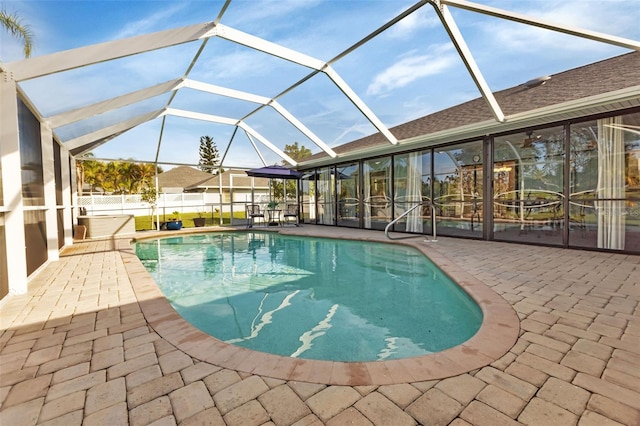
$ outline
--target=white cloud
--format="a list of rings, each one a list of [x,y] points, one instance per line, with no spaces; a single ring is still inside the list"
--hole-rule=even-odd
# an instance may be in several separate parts
[[[253,50],[247,49],[243,49],[220,55],[210,59],[206,66],[208,73],[218,81],[231,80],[235,80],[239,76],[259,74],[259,71],[265,69],[266,65],[262,62],[255,59],[260,55]],[[265,59],[269,59],[267,56]]]
[[[554,22],[576,27],[613,34],[622,34],[626,32],[631,32],[637,37],[640,33],[638,22],[640,15],[640,10],[636,1],[617,1],[613,0],[596,2],[586,2],[582,0],[570,0],[557,3],[557,7],[545,9],[543,13],[539,13],[539,6],[527,13]],[[611,6],[615,3],[616,7]]]
[[[11,61],[24,59],[24,54],[23,45],[21,41],[16,38],[11,37],[7,36],[0,39],[0,60],[11,62]]]
[[[457,62],[457,57],[451,45],[441,45],[430,48],[430,53],[417,55],[413,52],[406,55],[385,70],[374,77],[372,82],[367,89],[367,95],[379,96],[384,95],[393,90],[399,88],[406,86],[414,81],[428,76],[440,74],[453,66]]]
[[[239,14],[237,15],[240,20],[238,23],[246,24],[251,22],[258,23],[266,19],[277,18],[284,18],[289,15],[294,15],[301,9],[310,9],[315,7],[322,2],[318,0],[307,0],[303,1],[295,0],[283,0],[263,1],[259,4],[252,1],[248,2],[243,2],[231,3],[232,7],[238,7]],[[226,15],[223,15],[223,23],[225,20]],[[231,25],[235,25],[233,22]]]
[[[519,10],[519,12],[531,17],[544,20],[551,23],[631,38],[638,38],[640,31],[638,24],[640,13],[637,3],[628,1],[590,2],[580,1],[564,1],[560,3],[547,3],[545,8],[540,8],[538,3],[530,9]],[[594,42],[578,37],[569,36],[553,31],[502,20],[489,20],[483,27],[488,36],[496,40],[497,45],[508,50],[524,49],[529,52],[539,52],[558,49],[576,51],[589,51],[594,49]],[[611,7],[611,3],[616,3],[616,7]],[[607,46],[602,44],[602,49]]]
[[[107,37],[108,40],[115,40],[153,32],[165,27],[167,22],[171,22],[171,18],[179,14],[184,9],[187,4],[186,2],[177,2],[173,3],[162,3],[163,7],[156,12],[142,19],[129,22],[125,25],[117,32]],[[173,5],[169,7],[165,6]]]
[[[345,129],[329,143],[329,146],[334,147],[349,141],[355,140],[371,134],[373,131],[372,125],[368,123],[357,123]]]
[[[433,12],[432,8],[428,6],[423,6],[422,8],[406,17],[389,29],[388,37],[400,39],[410,37],[416,32],[422,29],[436,27],[440,22],[436,15]]]

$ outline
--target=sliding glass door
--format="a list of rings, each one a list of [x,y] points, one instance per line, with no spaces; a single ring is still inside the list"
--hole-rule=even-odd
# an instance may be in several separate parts
[[[336,198],[335,190],[336,186],[335,177],[335,166],[318,169],[316,185],[318,191],[317,214],[317,223],[327,225],[336,225],[336,217],[335,213],[336,209]]]
[[[392,215],[391,180],[391,157],[384,157],[363,161],[363,192],[364,228],[369,229],[384,229],[391,220]]]
[[[433,201],[437,214],[436,225],[438,234],[443,235],[481,237],[483,227],[482,220],[483,192],[482,151],[483,144],[482,140],[444,147],[434,150],[434,196]]]
[[[339,226],[352,227],[360,227],[360,192],[359,175],[360,177],[358,162],[345,165],[339,165],[337,168],[337,182],[338,204],[338,214],[337,223]]]
[[[316,188],[315,173],[309,173],[304,175],[300,181],[300,189],[301,205],[300,220],[304,223],[316,223],[317,214],[316,197],[315,190]]]
[[[431,154],[430,150],[421,151],[403,154],[394,156],[394,219],[409,211],[406,216],[394,225],[394,231],[431,234]],[[419,204],[419,207],[414,207]]]
[[[571,125],[570,180],[571,192],[569,202],[569,246],[588,247],[603,249],[640,251],[640,113],[606,118]]]
[[[559,245],[563,245],[564,209],[564,165],[565,161],[564,138],[564,128],[559,126],[550,128],[517,133],[494,138],[493,203],[494,236],[496,240],[530,242]]]

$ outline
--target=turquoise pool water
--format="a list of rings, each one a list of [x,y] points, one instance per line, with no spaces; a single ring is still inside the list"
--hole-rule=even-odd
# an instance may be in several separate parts
[[[136,253],[176,311],[199,329],[223,341],[251,349],[285,356],[334,361],[372,361],[416,356],[440,351],[464,342],[476,333],[482,321],[481,310],[462,289],[416,249],[399,245],[282,235],[272,232],[231,232],[198,234],[140,241],[135,244]]]

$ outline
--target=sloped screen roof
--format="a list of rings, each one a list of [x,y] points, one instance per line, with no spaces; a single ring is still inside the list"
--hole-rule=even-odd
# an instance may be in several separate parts
[[[55,136],[77,156],[91,151],[97,158],[122,158],[171,164],[197,164],[200,135],[212,135],[227,167],[253,168],[285,161],[296,164],[284,154],[285,145],[299,142],[317,155],[336,157],[339,145],[374,134],[388,145],[403,144],[402,136],[389,129],[422,116],[480,97],[483,111],[498,123],[508,121],[507,113],[493,94],[537,77],[552,74],[640,48],[640,12],[635,1],[599,2],[569,1],[557,3],[530,1],[513,2],[498,0],[479,4],[458,0],[439,1],[275,2],[216,1],[204,2],[71,2],[60,8],[61,2],[11,2],[26,7],[20,12],[25,21],[39,22],[34,33],[42,46],[31,59],[17,59],[15,45],[3,48],[3,70],[10,74],[39,115],[52,126]],[[6,47],[10,36],[2,34],[2,44]],[[61,12],[71,24],[61,24]]]

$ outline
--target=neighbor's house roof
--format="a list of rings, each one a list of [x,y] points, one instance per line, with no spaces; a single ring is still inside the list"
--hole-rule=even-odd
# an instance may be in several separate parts
[[[478,98],[397,126],[390,129],[400,141],[400,146],[389,146],[388,141],[378,133],[335,147],[334,151],[346,160],[403,150],[402,146],[409,148],[433,145],[471,138],[564,120],[640,106],[640,52],[633,52],[542,78],[537,83],[523,84],[493,93],[508,119],[502,123],[496,122],[484,98]],[[321,152],[305,159],[304,165],[320,165],[336,161]]]
[[[231,187],[231,180],[233,176],[233,188],[251,188],[251,177],[248,176],[244,170],[230,169],[223,172],[220,176],[215,175],[213,176],[209,175],[208,179],[185,189],[191,191],[213,189],[217,189],[220,181],[220,177],[222,178],[222,187],[227,188]],[[265,189],[269,188],[269,179],[263,178],[254,178],[254,183],[253,187],[257,189]]]
[[[198,184],[211,178],[211,174],[203,172],[192,167],[186,166],[179,166],[162,173],[158,175],[158,186],[162,192],[183,192],[184,189]]]
[[[160,189],[164,192],[201,192],[209,189],[213,190],[219,188],[219,176],[204,172],[189,166],[179,166],[158,175],[158,184]],[[233,188],[251,188],[251,178],[247,176],[245,171],[241,170],[227,170],[222,173],[222,188],[230,188],[231,178],[233,174]],[[268,188],[268,179],[259,178],[255,178],[254,183],[254,188]]]

